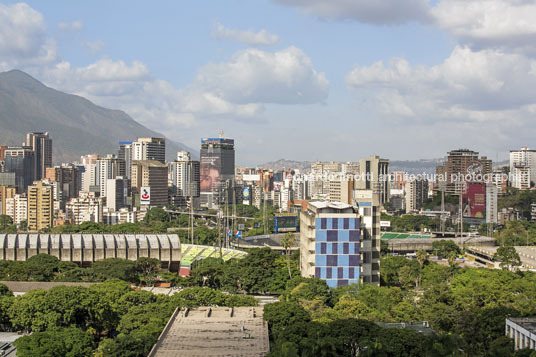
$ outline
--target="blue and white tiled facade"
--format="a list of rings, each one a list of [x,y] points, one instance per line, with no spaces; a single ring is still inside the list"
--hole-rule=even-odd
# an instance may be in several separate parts
[[[316,218],[315,223],[315,277],[323,279],[327,281],[328,286],[333,287],[347,285],[350,283],[358,283],[360,278],[361,250],[360,218]]]

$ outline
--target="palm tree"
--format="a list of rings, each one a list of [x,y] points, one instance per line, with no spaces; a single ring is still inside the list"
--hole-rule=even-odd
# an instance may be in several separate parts
[[[281,244],[285,249],[286,254],[287,266],[290,280],[292,277],[290,265],[290,255],[291,249],[294,245],[296,240],[295,234],[290,232],[289,232],[285,234],[281,240]]]

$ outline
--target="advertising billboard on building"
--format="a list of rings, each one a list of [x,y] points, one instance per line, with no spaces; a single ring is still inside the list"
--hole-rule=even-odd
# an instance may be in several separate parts
[[[200,164],[200,186],[201,192],[219,192],[220,187],[221,183],[221,159],[217,156],[213,156],[208,153],[201,153]]]
[[[248,205],[250,204],[251,196],[251,189],[249,186],[245,186],[244,188],[243,186],[242,192],[243,204]]]
[[[474,218],[486,218],[486,185],[483,183],[467,183],[467,188],[466,192],[463,196],[464,216]]]
[[[140,204],[150,204],[151,198],[150,191],[150,187],[141,187],[140,190]]]
[[[298,213],[276,213],[274,221],[274,229],[275,233],[294,232],[298,231]]]

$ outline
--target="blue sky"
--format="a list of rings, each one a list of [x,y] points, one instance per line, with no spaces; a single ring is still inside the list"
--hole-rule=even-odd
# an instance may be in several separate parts
[[[53,88],[84,96],[102,106],[127,111],[135,120],[197,150],[201,137],[214,136],[222,129],[237,142],[237,163],[252,165],[282,158],[301,160],[355,160],[375,153],[393,159],[414,159],[441,157],[449,150],[465,146],[491,157],[504,159],[508,150],[531,144],[536,128],[533,118],[536,111],[536,99],[530,94],[536,83],[536,27],[533,23],[536,7],[533,2],[516,0],[351,0],[198,1],[194,2],[160,1],[151,3],[139,1],[96,1],[88,2],[60,1],[0,2],[0,71],[21,68]]]

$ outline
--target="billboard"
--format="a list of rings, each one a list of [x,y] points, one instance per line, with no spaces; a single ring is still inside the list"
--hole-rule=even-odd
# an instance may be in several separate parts
[[[464,216],[475,218],[486,218],[486,185],[483,183],[467,183],[467,188],[466,192],[463,196]]]
[[[207,153],[201,153],[200,164],[200,188],[201,192],[219,192],[220,187],[221,183],[221,158]]]
[[[140,204],[150,204],[151,197],[150,194],[150,187],[141,187],[140,190]]]
[[[244,188],[243,186],[242,192],[243,204],[248,205],[250,204],[251,196],[251,189],[249,186],[245,186]]]
[[[391,227],[391,222],[389,221],[380,221],[380,227]]]
[[[298,213],[276,213],[274,221],[274,233],[294,232],[298,232]]]

